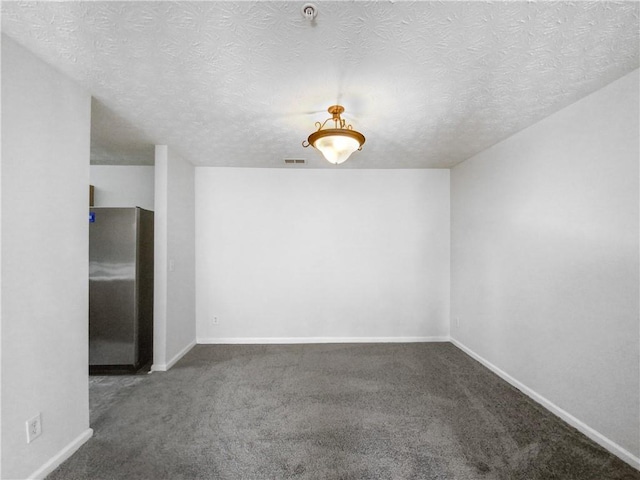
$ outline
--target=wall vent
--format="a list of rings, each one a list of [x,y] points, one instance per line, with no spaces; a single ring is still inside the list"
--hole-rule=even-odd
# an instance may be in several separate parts
[[[302,164],[306,164],[306,160],[304,159],[284,159],[284,163],[288,165],[292,165],[296,164],[298,165]]]

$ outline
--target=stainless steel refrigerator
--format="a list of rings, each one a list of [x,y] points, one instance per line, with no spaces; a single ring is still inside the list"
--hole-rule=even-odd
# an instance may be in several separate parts
[[[151,363],[153,354],[153,303],[154,223],[153,212],[139,208],[95,208],[90,208],[89,277],[89,364],[91,373],[135,371]]]

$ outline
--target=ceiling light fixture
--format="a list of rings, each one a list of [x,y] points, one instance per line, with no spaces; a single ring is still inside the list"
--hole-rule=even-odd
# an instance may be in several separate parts
[[[344,112],[344,108],[340,105],[332,105],[327,111],[333,116],[323,122],[316,122],[317,130],[309,136],[307,140],[302,142],[303,147],[307,147],[311,145],[322,153],[326,160],[333,164],[340,164],[347,160],[352,153],[357,150],[361,150],[366,138],[360,133],[354,130],[340,115]],[[334,128],[329,128],[323,129],[326,123],[332,120],[334,121]]]

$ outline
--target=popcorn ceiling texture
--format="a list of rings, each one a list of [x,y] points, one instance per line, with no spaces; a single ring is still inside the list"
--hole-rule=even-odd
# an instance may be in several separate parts
[[[2,3],[2,31],[83,85],[93,95],[92,158],[93,163],[153,163],[153,143],[166,144],[196,165],[258,167],[284,167],[283,158],[307,158],[309,167],[334,168],[312,149],[303,149],[300,144],[314,129],[314,123],[330,117],[325,108],[337,102],[346,106],[344,117],[368,138],[365,147],[340,168],[415,168],[452,166],[639,67],[639,3],[598,2],[318,2],[318,17],[311,23],[300,14],[301,2],[6,2]]]

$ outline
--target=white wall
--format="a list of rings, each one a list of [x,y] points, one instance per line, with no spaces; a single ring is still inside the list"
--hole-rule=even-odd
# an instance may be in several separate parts
[[[451,337],[556,407],[566,412],[584,430],[594,429],[590,436],[635,463],[640,455],[639,244],[639,145],[638,70],[453,168],[452,172],[452,265]]]
[[[90,165],[90,181],[94,188],[94,207],[139,207],[149,210],[154,210],[154,166],[134,166]]]
[[[243,341],[315,341],[416,340],[448,336],[449,280],[449,170],[368,170],[244,169],[198,167],[196,171],[196,300],[198,342]],[[214,316],[218,318],[218,326],[211,323]]]
[[[195,344],[196,335],[195,318],[195,226],[194,167],[166,146],[157,145],[155,155],[155,263],[154,274],[155,278],[154,299],[154,362],[153,369],[161,371],[168,369]]]
[[[65,448],[74,449],[90,437],[88,401],[88,205],[90,114],[90,96],[62,75],[4,36],[2,42],[2,375],[2,479],[23,479],[35,473],[46,474],[46,463],[65,456]],[[25,421],[38,413],[42,414],[43,435],[27,445]]]

